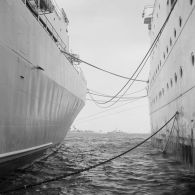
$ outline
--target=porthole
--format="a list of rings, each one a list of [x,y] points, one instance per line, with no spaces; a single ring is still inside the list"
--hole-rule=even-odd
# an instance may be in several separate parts
[[[173,6],[175,0],[171,0],[171,6]]]
[[[180,75],[181,79],[183,75],[183,70],[181,66],[180,68]]]
[[[173,82],[171,78],[170,80],[170,82],[171,88],[173,86]]]
[[[168,55],[168,51],[169,51],[167,46],[166,50]]]
[[[190,0],[190,5],[194,4],[193,3],[193,0]]]
[[[182,24],[182,19],[180,15],[179,20],[179,25],[181,28]]]
[[[195,57],[193,51],[191,54],[191,62],[194,67],[195,61]]]
[[[172,46],[172,39],[170,37],[170,46]]]
[[[175,83],[177,83],[177,76],[176,72],[174,76],[175,80]]]
[[[163,57],[165,60],[165,53],[163,53]]]
[[[174,37],[176,37],[177,33],[175,28],[174,31]]]
[[[159,94],[159,98],[161,98],[161,94],[162,95],[160,90]]]
[[[169,0],[167,0],[167,5],[169,5]]]

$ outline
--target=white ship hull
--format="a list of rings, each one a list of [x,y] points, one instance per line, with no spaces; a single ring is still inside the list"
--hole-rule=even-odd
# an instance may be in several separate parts
[[[163,150],[166,148],[166,152],[170,153],[178,159],[192,166],[195,166],[195,152],[194,148],[195,132],[195,70],[194,62],[195,46],[195,1],[178,0],[162,33],[155,47],[151,57],[151,64],[149,88],[149,97],[150,105],[151,123],[152,131],[155,132],[162,126],[177,112],[179,113],[173,125],[173,121],[163,129],[164,130],[153,139],[153,144]],[[150,33],[152,41],[154,40],[168,15],[175,1],[156,0],[155,2],[153,14],[150,26],[151,28]]]
[[[38,152],[58,143],[62,142],[74,119],[85,104],[86,84],[83,77],[73,66],[60,51],[57,45],[28,9],[21,0],[4,0],[0,2],[0,94],[0,168],[3,162],[3,167],[11,161],[23,156],[29,155]]]

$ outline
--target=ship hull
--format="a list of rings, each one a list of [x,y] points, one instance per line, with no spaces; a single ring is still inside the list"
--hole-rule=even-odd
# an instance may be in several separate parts
[[[152,30],[150,31],[152,40],[154,40],[172,8],[171,6],[174,6],[171,14],[153,52],[151,59],[150,79],[149,86],[149,94],[151,122],[152,132],[156,132],[161,127],[177,112],[179,112],[175,119],[170,122],[163,130],[152,139],[153,145],[158,148],[191,167],[195,167],[195,103],[194,99],[195,93],[195,79],[194,75],[195,71],[194,66],[195,41],[194,37],[195,33],[194,23],[195,17],[195,4],[190,1],[172,1],[176,2],[175,6],[169,1],[165,1],[156,0],[153,13],[156,17],[153,21],[152,26]],[[162,15],[158,19],[157,15]],[[158,10],[160,6],[162,9]]]
[[[14,171],[19,170],[24,170],[29,166],[31,166],[31,162],[32,163],[37,159],[41,158],[45,153],[49,146],[45,146],[43,147],[39,146],[35,149],[36,148],[29,148],[26,150],[16,151],[19,152],[11,155],[8,155],[3,158],[1,158],[0,167],[0,178],[6,177],[6,176],[10,174]],[[51,148],[54,145],[50,145]],[[26,166],[27,164],[27,167]],[[21,168],[23,169],[20,169]]]
[[[23,67],[20,58],[7,49],[0,47],[0,51],[4,54],[3,55],[0,65],[0,142],[0,176],[8,172],[6,170],[14,169],[34,159],[32,157],[39,156],[36,154],[40,154],[47,148],[62,142],[75,118],[84,105],[83,101],[45,75],[43,71],[34,69],[30,67]],[[22,74],[18,74],[18,70],[21,70],[26,69]]]
[[[29,162],[41,153],[46,149],[63,141],[71,125],[78,114],[85,104],[86,84],[82,76],[73,66],[61,52],[56,42],[49,36],[47,31],[43,28],[22,1],[5,0],[0,2],[0,24],[5,27],[0,29],[0,169],[5,170],[0,172],[0,175],[6,173],[5,167],[14,169],[24,164],[24,162]]]

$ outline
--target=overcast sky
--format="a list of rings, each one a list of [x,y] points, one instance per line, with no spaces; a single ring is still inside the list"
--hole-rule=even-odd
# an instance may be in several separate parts
[[[70,21],[69,25],[70,47],[73,52],[79,54],[80,58],[89,62],[101,68],[129,77],[131,76],[133,72],[139,64],[150,46],[150,41],[148,33],[147,26],[143,24],[142,13],[145,5],[153,5],[154,0],[56,0],[65,10]],[[85,106],[73,124],[79,129],[84,130],[91,130],[104,132],[116,130],[119,130],[131,133],[150,133],[150,124],[148,103],[148,99],[147,98],[131,103],[123,102],[107,109],[98,108],[93,102],[87,101]],[[103,93],[113,95],[123,86],[126,80],[108,75],[98,71],[84,64],[80,64],[85,76],[88,84],[88,88]],[[147,84],[141,83],[136,83],[128,92],[128,94],[145,88]],[[138,78],[148,80],[149,63]],[[146,91],[143,91],[138,94],[134,94],[134,96],[140,96],[146,94]]]

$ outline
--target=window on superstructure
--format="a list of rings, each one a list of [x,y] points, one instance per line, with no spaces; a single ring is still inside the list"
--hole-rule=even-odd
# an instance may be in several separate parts
[[[168,55],[168,50],[169,52],[168,47],[168,45],[166,49]]]
[[[193,0],[190,0],[190,5],[194,4],[193,3]]]
[[[193,51],[191,54],[191,62],[194,67],[195,62],[195,58],[194,53]]]
[[[165,57],[165,53],[163,53],[163,56],[165,60],[166,55]]]

